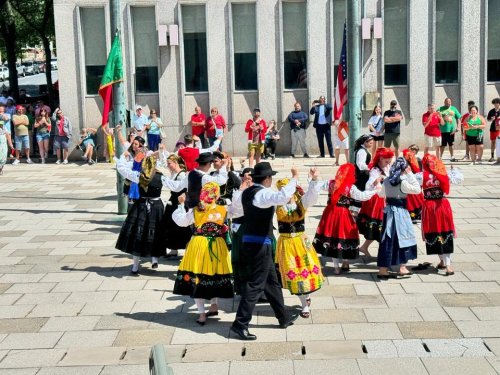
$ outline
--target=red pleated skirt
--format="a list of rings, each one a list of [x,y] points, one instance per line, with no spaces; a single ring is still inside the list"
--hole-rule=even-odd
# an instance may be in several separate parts
[[[406,198],[406,202],[407,202],[406,206],[408,211],[409,211],[412,221],[416,220],[420,220],[421,218],[422,204],[423,206],[424,198],[423,193],[419,193],[421,194],[408,194]]]
[[[375,240],[380,242],[382,231],[384,213],[385,203],[385,198],[381,197],[377,194],[369,200],[362,203],[361,209],[358,215],[357,224],[359,229],[359,233],[364,235],[365,239],[370,240]]]

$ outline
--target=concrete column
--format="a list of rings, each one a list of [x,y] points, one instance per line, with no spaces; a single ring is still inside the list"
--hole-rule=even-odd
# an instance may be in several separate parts
[[[484,67],[481,63],[481,24],[483,19],[481,16],[482,0],[468,0],[460,2],[461,6],[460,13],[459,65],[460,101],[460,108],[461,112],[465,112],[468,100],[473,100],[480,105],[481,94],[480,96],[481,86],[481,72]]]
[[[326,37],[332,33],[326,31],[330,30],[329,8],[329,0],[316,0],[307,2],[308,19],[307,32],[309,54],[308,58],[309,96],[309,108],[312,100],[317,98],[322,95],[326,96],[329,103],[333,103],[333,99],[328,91],[328,79],[330,72],[338,62],[333,61],[331,66],[327,66],[327,59],[328,51],[327,47],[331,42]]]
[[[274,118],[279,118],[281,104],[279,99],[281,96],[279,82],[281,79],[279,39],[279,0],[258,0],[256,9],[257,19],[256,25],[257,27],[257,57],[258,79],[258,95],[259,105],[263,118],[267,120]]]
[[[431,96],[429,90],[429,75],[433,71],[429,64],[434,62],[429,48],[431,39],[429,33],[429,14],[432,10],[429,6],[429,0],[412,0],[408,2],[408,54],[408,77],[409,99],[409,112],[407,115],[406,121],[413,119],[413,131],[419,134],[423,133],[419,127],[421,115],[426,109]]]

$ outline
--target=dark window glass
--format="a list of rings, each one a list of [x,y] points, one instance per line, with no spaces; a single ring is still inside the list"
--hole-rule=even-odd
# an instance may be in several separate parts
[[[256,53],[234,53],[235,79],[235,90],[257,90],[257,57]]]
[[[185,73],[186,91],[190,92],[203,91],[208,91],[207,53],[206,44],[206,33],[191,33],[189,34],[184,34],[184,53]]]
[[[284,53],[284,59],[285,87],[286,89],[303,88],[307,88],[307,55],[306,51],[289,51]]]
[[[384,81],[385,85],[407,85],[407,64],[397,64],[387,65],[386,63],[385,68],[385,72],[384,70],[385,76]]]
[[[488,60],[487,69],[487,81],[491,82],[495,82],[500,81],[500,60]]]
[[[105,67],[104,65],[100,65],[96,66],[86,66],[86,86],[88,95],[94,95],[98,94],[98,91],[102,78]]]
[[[158,69],[156,65],[151,67],[136,67],[136,93],[158,93]]]
[[[458,83],[458,61],[436,61],[435,74],[436,79],[436,83]]]

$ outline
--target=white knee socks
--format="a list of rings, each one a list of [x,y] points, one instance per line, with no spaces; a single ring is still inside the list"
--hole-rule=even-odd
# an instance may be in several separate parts
[[[204,299],[199,298],[195,298],[194,300],[196,304],[198,311],[199,314],[204,314],[205,312]]]
[[[133,256],[133,265],[132,270],[133,272],[137,272],[139,268],[139,264],[140,258],[137,256]]]

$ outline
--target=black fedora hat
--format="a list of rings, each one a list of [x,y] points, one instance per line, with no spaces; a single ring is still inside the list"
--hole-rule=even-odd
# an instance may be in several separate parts
[[[266,177],[275,175],[277,172],[272,170],[270,163],[266,162],[259,162],[254,166],[254,170],[251,174],[252,177]]]
[[[201,164],[208,163],[212,162],[214,160],[214,156],[213,155],[211,152],[204,152],[206,153],[201,153],[196,160],[196,162]]]

